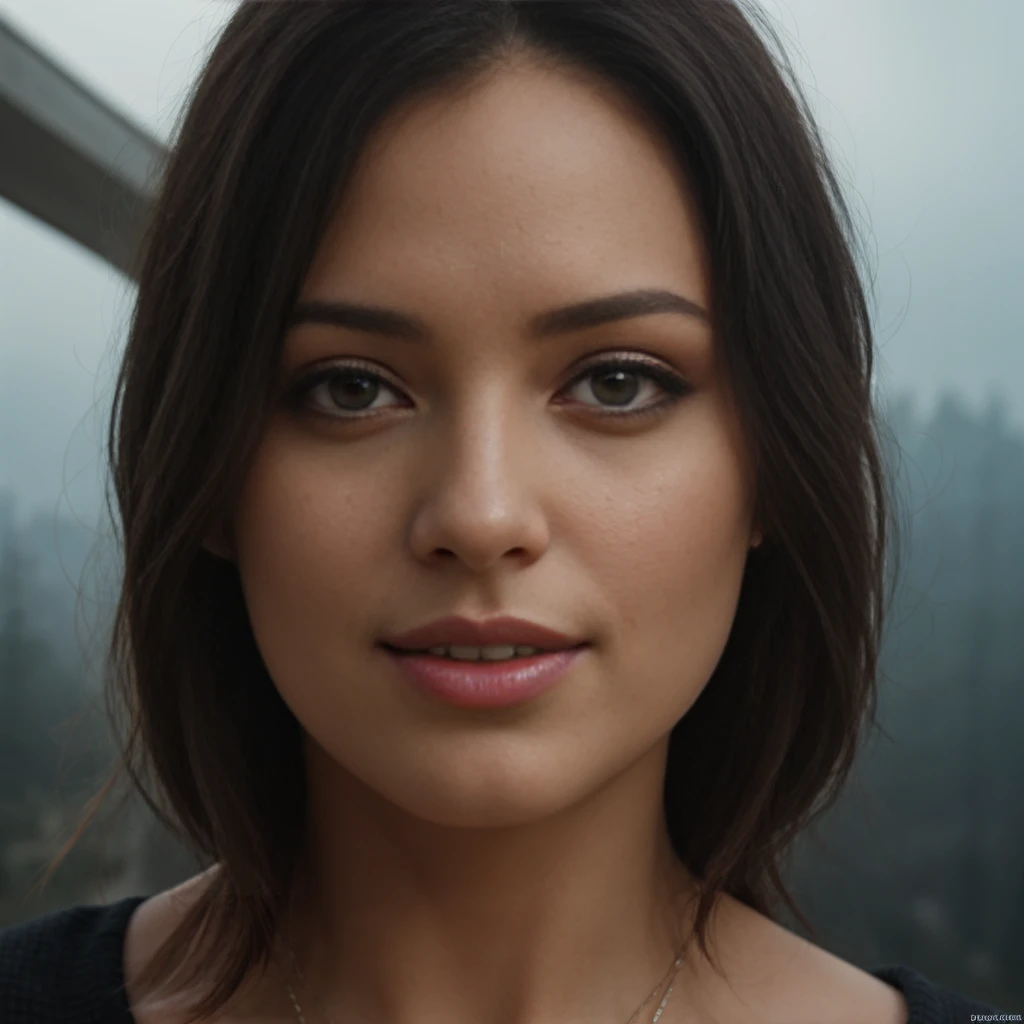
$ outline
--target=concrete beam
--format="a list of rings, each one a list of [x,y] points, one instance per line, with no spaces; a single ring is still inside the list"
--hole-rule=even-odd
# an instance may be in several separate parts
[[[0,195],[64,234],[127,274],[151,208],[151,193],[166,163],[164,146],[118,112],[29,41],[0,15]]]

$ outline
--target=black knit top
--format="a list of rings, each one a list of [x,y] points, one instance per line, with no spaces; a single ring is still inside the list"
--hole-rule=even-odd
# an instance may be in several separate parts
[[[76,905],[0,930],[0,1023],[5,1024],[135,1024],[124,990],[123,943],[130,915],[148,896],[134,896],[103,905]],[[964,1024],[1001,1011],[935,985],[913,969],[902,965],[889,965],[872,968],[869,973],[900,990],[911,1009],[908,1024]],[[1004,1021],[1022,1018],[1005,1016]]]

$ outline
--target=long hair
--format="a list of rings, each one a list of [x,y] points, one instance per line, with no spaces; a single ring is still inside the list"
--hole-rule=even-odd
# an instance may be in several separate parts
[[[233,508],[274,400],[279,359],[289,312],[357,159],[383,117],[414,97],[468,87],[522,54],[551,67],[597,73],[637,103],[671,147],[694,189],[710,264],[712,325],[756,471],[756,516],[766,540],[748,559],[731,635],[707,687],[671,733],[663,806],[674,851],[701,886],[693,933],[706,956],[708,923],[717,895],[725,892],[769,917],[781,897],[813,935],[779,871],[798,833],[835,801],[852,765],[866,717],[874,720],[891,498],[872,395],[872,334],[851,213],[783,47],[756,0],[337,0],[327,3],[246,2],[231,16],[188,97],[136,265],[138,290],[109,420],[108,461],[119,512],[124,571],[106,660],[106,706],[120,746],[113,773],[89,810],[90,817],[123,770],[160,820],[195,854],[223,868],[139,977],[143,989],[172,977],[204,982],[189,1019],[206,1021],[225,1005],[251,970],[266,968],[294,876],[307,811],[300,725],[277,691],[254,641],[237,568],[205,551],[203,541]]]

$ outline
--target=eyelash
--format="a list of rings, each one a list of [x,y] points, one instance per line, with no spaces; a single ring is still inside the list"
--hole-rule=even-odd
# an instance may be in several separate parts
[[[680,402],[692,389],[691,385],[675,372],[648,360],[634,357],[618,356],[593,363],[583,368],[562,390],[571,390],[576,384],[599,371],[624,371],[652,381],[668,393],[668,397],[655,405],[625,412],[587,407],[599,417],[620,420],[635,421],[663,414]],[[343,363],[336,363],[314,370],[296,382],[289,390],[288,404],[294,409],[310,408],[306,405],[306,398],[316,387],[336,377],[349,373],[354,376],[381,382],[386,387],[394,391],[399,390],[379,373],[357,360]],[[323,416],[333,421],[352,422],[368,420],[382,414],[385,410],[362,412],[324,413],[314,409],[309,409],[313,414]]]

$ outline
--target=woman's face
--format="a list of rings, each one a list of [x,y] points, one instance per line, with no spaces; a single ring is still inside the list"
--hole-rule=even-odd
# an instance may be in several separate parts
[[[319,384],[293,407],[276,408],[240,496],[232,542],[256,640],[277,688],[306,731],[313,762],[425,820],[462,826],[522,823],[567,807],[666,746],[669,732],[700,694],[720,657],[733,621],[749,546],[756,537],[747,460],[726,380],[715,365],[711,327],[701,316],[667,311],[532,338],[528,325],[544,311],[639,288],[674,292],[707,311],[710,296],[697,211],[670,153],[624,102],[597,83],[524,66],[503,71],[470,90],[409,105],[377,134],[329,225],[301,291],[301,299],[388,307],[423,323],[424,338],[391,337],[320,323],[299,323],[286,335],[282,370],[286,386],[315,364],[353,365],[381,376]],[[478,619],[510,613],[592,643],[554,690],[510,710],[471,711],[442,704],[411,686],[379,641],[453,613]],[[636,366],[636,375],[583,374],[598,358],[634,357],[686,384],[678,398]]]

